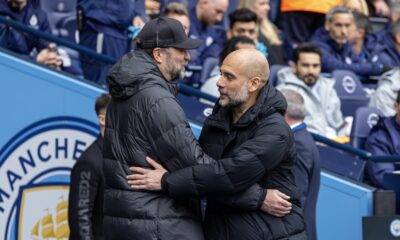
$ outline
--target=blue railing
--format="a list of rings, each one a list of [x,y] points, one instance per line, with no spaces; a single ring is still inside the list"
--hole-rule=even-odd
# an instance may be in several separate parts
[[[80,45],[65,39],[60,38],[51,34],[34,29],[19,22],[10,19],[4,16],[0,16],[0,23],[2,23],[13,28],[21,31],[26,32],[36,37],[44,39],[50,42],[53,42],[59,45],[61,45],[77,51],[81,54],[83,54],[96,59],[97,60],[104,62],[108,64],[115,64],[117,60],[109,56],[102,54],[100,54],[93,50]],[[206,99],[210,101],[216,102],[217,98],[201,91],[195,88],[189,86],[183,83],[179,83],[179,88],[182,93],[189,95],[193,95],[197,97]],[[192,66],[193,70],[200,70],[197,68]]]
[[[334,141],[330,139],[317,134],[312,133],[313,138],[318,142],[320,142],[325,144],[329,146],[346,152],[357,156],[362,159],[366,160],[370,160],[376,162],[400,162],[400,156],[374,156],[370,153],[364,150],[352,147],[352,146],[346,144],[342,144]]]

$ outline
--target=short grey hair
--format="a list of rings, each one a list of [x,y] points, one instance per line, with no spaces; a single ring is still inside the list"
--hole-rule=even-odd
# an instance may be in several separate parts
[[[304,103],[304,98],[297,92],[293,90],[287,89],[285,89],[281,91],[285,98],[288,104],[286,112],[286,116],[290,119],[303,121],[306,115],[306,109]]]
[[[329,12],[326,15],[325,20],[327,21],[331,21],[333,17],[333,15],[340,13],[343,14],[349,14],[353,20],[354,18],[352,11],[346,7],[342,6],[337,6],[332,8],[331,8]]]

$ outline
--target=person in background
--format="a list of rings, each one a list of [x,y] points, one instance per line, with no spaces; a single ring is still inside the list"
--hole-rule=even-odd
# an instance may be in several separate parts
[[[178,20],[182,25],[187,35],[189,34],[190,26],[190,20],[188,11],[185,5],[178,3],[174,2],[169,4],[163,9],[162,15],[166,17]]]
[[[72,169],[71,174],[68,215],[68,221],[70,229],[70,240],[103,239],[103,202],[104,188],[103,165],[103,141],[106,117],[107,107],[111,100],[110,94],[103,94],[96,99],[95,108],[100,128],[100,132],[97,138],[85,151],[79,158]]]
[[[239,36],[243,35],[248,37],[256,43],[256,47],[266,56],[268,61],[270,65],[279,64],[285,64],[282,48],[280,45],[264,45],[269,43],[266,41],[257,29],[257,16],[254,12],[249,9],[245,8],[240,9],[236,10],[229,14],[230,26],[227,32],[228,40],[232,37]]]
[[[320,172],[321,170],[319,152],[312,136],[306,129],[307,125],[303,122],[306,115],[306,109],[304,105],[304,100],[300,94],[292,90],[281,90],[288,104],[287,110],[284,116],[285,120],[291,128],[294,135],[297,155],[296,156],[296,164],[293,171],[295,176],[295,182],[301,194],[300,200],[302,204],[306,230],[308,240],[317,240],[316,213],[316,208],[320,184]]]
[[[78,16],[77,21],[79,33],[79,44],[96,51],[97,53],[107,55],[117,60],[124,54],[130,50],[131,46],[128,37],[128,26],[141,27],[144,23],[145,19],[143,19],[145,14],[144,4],[144,0],[116,0],[112,1],[106,0],[77,0],[77,12]],[[81,53],[80,58],[83,70],[84,78],[104,86],[106,81],[106,77],[111,65]]]
[[[334,137],[338,135],[344,135],[343,131],[345,130],[346,123],[343,118],[340,108],[341,104],[334,87],[334,80],[326,78],[321,75],[321,60],[323,55],[320,49],[313,44],[307,43],[302,43],[294,51],[292,68],[284,68],[279,71],[277,75],[278,79],[278,84],[277,89],[282,90],[289,89],[297,92],[303,97],[305,107],[307,111],[304,121],[307,125],[307,129],[311,132],[325,136]]]
[[[226,41],[226,30],[220,25],[228,8],[229,2],[228,0],[200,0],[189,10],[190,18],[190,26],[189,37],[201,40],[201,44],[199,48],[190,51],[190,60],[189,65],[202,66],[206,58],[218,58],[219,55]],[[202,83],[200,82],[200,72],[190,71],[186,71],[184,82],[194,87],[200,87]]]
[[[350,31],[354,29],[354,18],[352,12],[344,7],[340,6],[332,8],[326,16],[325,27],[317,30],[311,39],[311,42],[318,46],[322,51],[322,71],[329,73],[335,70],[340,69],[352,71],[354,73],[363,77],[378,76],[390,69],[378,61],[373,63],[365,63],[354,53],[353,48],[350,42]]]
[[[392,23],[391,26],[391,30],[390,34],[385,35],[381,37],[379,44],[374,50],[377,55],[379,56],[379,61],[383,64],[392,68],[399,66],[400,66],[400,20],[396,20],[398,21]]]
[[[270,64],[286,64],[285,55],[282,46],[282,42],[279,35],[279,31],[275,25],[268,19],[268,13],[270,9],[269,0],[239,0],[237,8],[238,9],[246,8],[254,12],[257,16],[257,27],[258,41],[265,44],[267,48],[265,51],[275,53],[271,55]]]
[[[58,70],[61,70],[62,66],[62,59],[55,44],[46,41],[40,38],[35,37],[27,33],[23,32],[0,23],[0,45],[5,48],[22,55],[27,58],[31,59],[32,58],[37,62]],[[50,34],[51,32],[46,13],[43,11],[35,1],[23,0],[0,0],[0,15],[6,16],[12,20],[22,23],[33,28]],[[75,73],[72,70],[71,73]]]
[[[378,122],[371,130],[367,139],[365,143],[365,149],[373,155],[377,156],[394,155],[400,155],[400,91],[398,91],[397,96],[393,107],[396,115],[389,117],[381,117]],[[392,173],[395,169],[394,163],[376,163],[369,160],[366,165],[366,181],[375,187],[382,188],[383,186],[384,175],[387,173]]]
[[[398,66],[392,70],[385,73],[379,78],[376,90],[372,95],[370,99],[369,106],[379,108],[386,117],[390,117],[396,114],[395,110],[393,107],[396,102],[396,94],[400,89],[400,67]]]

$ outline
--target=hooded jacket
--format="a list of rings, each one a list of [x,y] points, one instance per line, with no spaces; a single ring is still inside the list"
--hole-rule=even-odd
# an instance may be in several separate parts
[[[278,84],[277,88],[280,90],[287,89],[293,90],[300,94],[304,98],[304,103],[307,113],[304,121],[307,125],[307,129],[311,132],[326,136],[327,127],[329,126],[337,130],[343,126],[344,122],[341,110],[341,103],[334,87],[335,82],[333,79],[329,79],[319,76],[315,87],[317,87],[318,96],[313,92],[311,87],[308,86],[294,74],[291,68],[284,68],[278,72]]]
[[[243,211],[220,204],[209,196],[205,224],[206,239],[216,239],[220,240],[227,239],[253,240],[258,239],[287,239],[294,235],[300,239],[305,239],[304,226],[297,189],[295,185],[292,170],[295,160],[295,152],[294,139],[291,130],[284,120],[283,115],[286,109],[286,102],[281,94],[274,87],[266,86],[261,91],[256,103],[242,116],[236,124],[231,125],[231,110],[216,104],[213,113],[205,122],[200,139],[201,144],[205,152],[215,159],[221,159],[211,164],[199,165],[189,168],[182,169],[165,175],[162,180],[162,187],[172,196],[177,197],[187,195],[197,196],[201,195],[216,196],[233,193],[241,191],[256,183],[267,189],[276,189],[290,196],[293,207],[292,212],[282,218],[274,217],[259,210],[253,211]]]
[[[112,101],[108,107],[104,143],[104,163],[103,167],[105,179],[104,214],[104,229],[105,239],[139,239],[143,240],[152,239],[184,239],[197,240],[204,239],[197,207],[190,199],[173,199],[160,192],[135,191],[131,189],[125,177],[130,174],[129,167],[134,166],[150,168],[144,157],[149,156],[159,162],[169,171],[173,171],[196,164],[196,161],[201,161],[208,158],[202,151],[193,134],[183,112],[174,95],[178,89],[176,83],[164,79],[158,68],[150,57],[142,51],[135,51],[127,54],[111,68],[108,78],[109,89],[112,96]]]

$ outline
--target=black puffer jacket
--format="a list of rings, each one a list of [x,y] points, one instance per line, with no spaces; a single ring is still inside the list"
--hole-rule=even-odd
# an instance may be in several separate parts
[[[229,121],[231,117],[230,110],[217,105],[214,109],[212,114],[205,122],[200,140],[202,146],[205,152],[215,159],[221,159],[213,164],[199,165],[169,173],[163,178],[163,189],[168,191],[171,196],[176,197],[189,194],[193,196],[201,195],[216,196],[240,191],[255,183],[259,183],[262,187],[270,189],[277,189],[290,196],[293,207],[291,213],[282,218],[277,218],[260,211],[243,211],[231,208],[216,202],[212,198],[208,198],[206,221],[204,227],[207,239],[223,240],[228,239],[242,240],[273,239],[306,239],[301,207],[298,197],[298,192],[294,182],[292,168],[295,162],[295,148],[293,135],[290,128],[284,121],[283,117],[286,107],[286,103],[282,95],[275,88],[267,86],[262,89],[255,105],[250,108],[232,127]]]
[[[162,193],[152,192],[140,192],[131,190],[125,177],[130,174],[129,167],[134,166],[149,167],[145,159],[148,155],[159,162],[169,171],[173,171],[186,167],[194,165],[197,160],[207,158],[201,149],[193,134],[182,110],[174,96],[177,89],[176,84],[165,80],[151,58],[141,50],[127,54],[115,65],[111,68],[108,78],[108,82],[112,100],[108,108],[104,144],[104,171],[106,183],[104,201],[104,229],[105,239],[138,239],[142,240],[153,239],[187,239],[193,240],[204,239],[200,218],[195,206],[187,198],[175,200]]]

